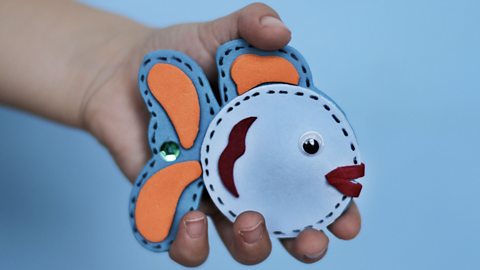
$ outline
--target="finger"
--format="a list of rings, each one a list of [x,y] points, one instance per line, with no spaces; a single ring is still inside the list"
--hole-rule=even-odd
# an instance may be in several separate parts
[[[328,226],[328,228],[336,237],[344,240],[348,240],[352,239],[357,236],[360,231],[361,225],[361,219],[360,214],[358,208],[353,200],[350,205],[347,209],[335,222]]]
[[[206,24],[205,25],[212,35],[213,39],[216,43],[209,47],[216,49],[218,45],[237,38],[243,38],[249,43],[258,48],[266,50],[275,50],[283,47],[291,40],[291,32],[281,20],[278,14],[270,7],[264,4],[258,3],[254,3],[229,15]]]
[[[176,237],[169,251],[169,254],[172,259],[178,263],[190,267],[197,266],[203,263],[208,256],[209,250],[207,227],[207,217],[201,212],[197,211],[193,211],[186,214],[181,221]]]
[[[316,230],[312,229],[306,229],[299,234],[296,238],[282,239],[281,242],[287,251],[294,257],[300,261],[306,263],[312,263],[317,261],[324,257],[327,251],[328,247],[329,240],[327,236],[321,231]]]
[[[243,264],[251,265],[260,263],[268,257],[271,251],[271,242],[266,227],[264,218],[257,212],[248,211],[239,215],[234,223],[229,222],[225,217],[218,214],[213,217],[214,223],[221,238],[234,259]]]

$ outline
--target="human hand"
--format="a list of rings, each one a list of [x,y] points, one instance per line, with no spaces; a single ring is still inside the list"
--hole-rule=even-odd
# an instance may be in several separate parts
[[[217,47],[221,44],[232,39],[241,38],[258,48],[268,50],[280,49],[290,41],[290,32],[279,19],[278,14],[268,6],[261,4],[253,4],[232,14],[210,22],[178,25],[162,29],[134,28],[121,34],[125,42],[113,45],[119,53],[113,57],[102,59],[103,67],[85,92],[82,116],[84,127],[88,130],[106,146],[125,175],[133,182],[150,157],[147,141],[147,127],[149,116],[137,88],[137,71],[141,58],[149,51],[167,49],[182,51],[197,61],[212,82],[216,80],[215,54]],[[238,216],[233,224],[218,211],[208,197],[204,198],[199,211],[191,211],[183,217],[177,236],[169,252],[171,258],[182,265],[195,266],[204,262],[208,255],[209,249],[206,216],[210,216],[221,238],[234,258],[242,264],[256,264],[267,258],[271,250],[271,243],[262,215],[255,212],[246,212]],[[318,261],[325,255],[329,241],[324,232],[307,228],[294,239],[282,239],[282,244],[291,255],[303,262],[310,263]],[[328,228],[337,238],[350,239],[356,236],[360,229],[360,215],[356,206],[353,202],[346,212]]]

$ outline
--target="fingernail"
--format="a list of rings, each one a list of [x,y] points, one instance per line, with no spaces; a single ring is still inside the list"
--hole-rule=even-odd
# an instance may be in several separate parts
[[[260,222],[253,226],[252,227],[240,230],[240,236],[242,237],[243,241],[247,243],[252,244],[258,241],[262,238],[263,230],[262,221],[260,221]]]
[[[310,254],[304,254],[304,257],[310,260],[315,260],[321,258],[325,253],[327,249],[328,248],[325,248],[319,252]]]
[[[277,18],[270,16],[265,16],[260,19],[260,22],[262,26],[271,27],[280,27],[287,28],[283,22]]]
[[[205,218],[203,215],[202,217],[194,218],[189,219],[185,220],[185,225],[187,233],[188,234],[190,238],[199,238],[202,234],[204,230],[205,222]]]

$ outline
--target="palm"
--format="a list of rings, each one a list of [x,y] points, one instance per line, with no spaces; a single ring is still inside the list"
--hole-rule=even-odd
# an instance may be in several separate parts
[[[212,82],[216,76],[214,57],[217,48],[220,44],[232,39],[241,37],[258,47],[265,49],[277,49],[283,47],[291,37],[288,29],[272,24],[268,27],[260,25],[260,16],[279,16],[267,6],[257,4],[248,7],[238,12],[210,23],[180,25],[152,31],[145,39],[132,43],[132,48],[127,48],[123,63],[105,72],[111,74],[103,85],[96,90],[88,106],[88,119],[92,119],[88,124],[89,129],[109,150],[120,168],[130,181],[134,181],[137,175],[150,157],[147,141],[147,125],[149,117],[137,88],[136,75],[139,62],[147,52],[160,49],[168,49],[182,51],[194,59],[202,68]],[[211,203],[205,200],[200,209],[211,216],[219,234],[234,258],[243,263],[248,264],[258,263],[266,258],[270,252],[271,245],[263,218],[259,213],[248,212],[239,216],[234,225],[221,215]],[[306,230],[296,239],[283,240],[283,244],[294,257],[305,262],[313,262],[319,260],[324,254],[329,240],[322,231]],[[208,256],[208,242],[206,226],[203,230],[203,240],[188,238],[185,228],[180,225],[179,233],[170,251],[171,258],[184,265],[198,265]],[[360,220],[357,209],[354,204],[348,211],[333,224],[330,229],[337,237],[345,239],[353,238],[358,232]],[[242,232],[250,228],[258,230],[259,241],[246,241]],[[194,211],[183,217],[187,221],[203,217],[202,213]]]

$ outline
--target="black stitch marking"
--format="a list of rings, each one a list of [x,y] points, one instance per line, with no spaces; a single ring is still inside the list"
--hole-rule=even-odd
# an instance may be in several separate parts
[[[144,82],[145,77],[146,76],[142,74],[140,77],[141,82]]]
[[[280,231],[274,231],[273,234],[278,235],[283,235],[284,233]]]
[[[199,76],[198,78],[199,83],[203,88],[204,84],[203,81]]]
[[[309,87],[310,87],[310,82],[309,78],[306,78],[306,86]]]
[[[166,61],[168,59],[165,57],[157,57],[157,59],[162,61]]]
[[[225,103],[226,102],[228,101],[228,97],[227,94],[225,94],[224,99]]]
[[[147,101],[147,105],[150,107],[152,107],[153,104],[151,102],[149,98]]]
[[[219,197],[217,197],[218,202],[222,205],[224,205],[224,204],[221,198]]]
[[[156,162],[154,159],[149,165],[152,169],[153,168]]]
[[[298,61],[298,60],[297,56],[293,53],[290,54],[290,55],[294,60]]]
[[[131,203],[134,204],[136,201],[136,197],[132,197],[131,199]]]
[[[211,108],[210,106],[210,112],[209,110],[210,115],[214,115],[215,113],[212,106]]]
[[[145,60],[143,64],[144,64],[144,66],[151,62],[151,59],[146,59],[148,60]]]
[[[153,126],[153,128],[155,131],[158,127],[158,123],[156,121]]]
[[[147,177],[148,173],[146,171],[142,176],[143,179]]]
[[[307,225],[309,226],[305,226],[304,229],[308,229],[313,228],[313,225]]]
[[[233,211],[229,210],[229,214],[233,217],[234,217],[235,219],[236,215]]]
[[[144,95],[148,96],[146,95],[148,95],[148,91],[146,90],[144,91]]]
[[[145,240],[142,240],[143,244],[147,245],[149,243]]]
[[[249,100],[250,98],[250,96],[246,96],[242,99],[245,101]]]
[[[317,96],[311,95],[308,97],[314,100],[318,100],[319,98]]]
[[[152,150],[155,155],[158,154],[158,150],[156,148],[152,148],[154,149]]]
[[[206,145],[206,153],[208,153],[210,148],[209,145]]]
[[[221,77],[224,78],[225,76],[225,74],[224,70],[221,70]]]
[[[298,233],[302,230],[298,229],[295,229],[291,231],[294,233]]]
[[[130,212],[130,218],[134,219],[132,218],[134,218],[134,213],[132,212]]]
[[[192,199],[194,202],[195,202],[197,198],[197,194],[195,193],[194,192]]]
[[[303,96],[305,94],[302,92],[296,92],[295,95],[299,96]]]
[[[283,49],[279,49],[278,51],[282,53],[287,54],[287,53],[288,52]]]
[[[335,205],[335,209],[337,209],[340,205],[340,203],[338,203]]]
[[[348,132],[344,129],[346,128],[342,128],[342,133],[343,131],[344,136],[348,137]]]
[[[340,123],[340,121],[335,114],[330,115],[332,116],[332,118],[336,121],[334,122]]]
[[[229,54],[231,51],[231,49],[229,49],[225,51],[225,55],[229,55]]]
[[[204,184],[203,181],[199,181],[197,185],[200,189],[203,185]]]
[[[206,100],[206,101],[209,105],[210,103],[211,102],[208,94],[205,94]]]
[[[154,248],[159,249],[161,249],[162,246],[159,244],[157,245],[155,245]]]
[[[237,51],[244,48],[244,46],[239,46],[235,47],[235,50]]]
[[[155,134],[155,133],[154,131],[151,139],[151,143],[154,144],[156,143]]]
[[[139,230],[135,227],[133,227],[134,234],[135,233],[139,232],[137,231]]]
[[[347,198],[348,197],[344,195],[342,198],[342,201],[346,200]]]
[[[206,176],[209,176],[209,170],[207,168],[205,171]]]
[[[219,118],[216,123],[217,126],[221,123],[222,119],[223,118]]]
[[[223,87],[224,94],[225,93],[227,93],[227,89],[228,90],[225,84]]]
[[[152,111],[151,114],[154,118],[155,117],[158,115],[156,113]]]
[[[195,210],[194,207],[190,207],[189,211],[194,211]]]
[[[187,68],[191,71],[193,71],[193,70],[190,64],[186,63],[184,63]]]
[[[261,94],[258,92],[256,92],[251,95],[254,97],[255,97]]]
[[[205,158],[204,161],[205,165],[208,166],[208,158]]]
[[[209,187],[211,191],[214,191],[214,188],[212,184],[210,184]]]
[[[354,157],[353,160],[353,162],[355,165],[358,164],[357,157]]]
[[[240,104],[240,102],[237,102],[233,105],[235,106],[239,106]]]
[[[269,94],[273,94],[276,92],[274,90],[270,90],[266,93]]]
[[[172,59],[173,59],[178,62],[181,63],[182,63],[182,60],[180,58],[173,56],[172,55]]]
[[[210,134],[210,138],[211,140],[214,135],[215,131],[215,130],[212,130]]]
[[[302,65],[301,68],[303,73],[306,73],[307,72],[306,67]]]
[[[288,94],[288,92],[284,90],[280,90],[279,93],[280,94]]]
[[[355,151],[355,147],[353,143],[351,143],[350,146],[351,150],[354,151]]]
[[[227,110],[227,112],[231,112],[233,109],[233,107],[229,107]]]
[[[325,221],[322,219],[316,222],[317,224],[321,224]]]
[[[254,46],[249,44],[248,47],[250,48],[254,48],[252,47]]]
[[[329,106],[325,104],[324,106],[323,104],[324,109],[328,111],[330,111],[330,107]]]
[[[333,214],[333,212],[330,212],[326,217],[326,218],[330,218]]]
[[[222,66],[223,64],[223,58],[224,60],[223,56],[219,58],[219,65]]]

